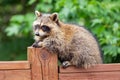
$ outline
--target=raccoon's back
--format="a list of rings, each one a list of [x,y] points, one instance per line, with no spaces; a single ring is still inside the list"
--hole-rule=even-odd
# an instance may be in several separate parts
[[[96,40],[92,34],[86,29],[84,27],[72,26],[72,27],[75,31],[74,30],[74,34],[72,38],[71,45],[71,51],[75,52],[75,51],[79,51],[80,53],[78,54],[86,55],[91,56],[93,56],[96,60],[97,63],[102,63],[101,56],[101,52],[99,48],[99,46]],[[78,53],[77,52],[75,53],[77,53],[76,56]]]

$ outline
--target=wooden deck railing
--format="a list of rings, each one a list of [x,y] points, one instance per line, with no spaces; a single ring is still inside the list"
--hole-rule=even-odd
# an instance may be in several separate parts
[[[72,66],[65,69],[58,67],[58,63],[57,55],[53,53],[51,53],[45,49],[36,48],[28,47],[28,60],[26,61],[1,61],[0,64],[0,80],[120,80],[120,64],[101,64],[97,65],[94,67],[88,69],[76,68]]]

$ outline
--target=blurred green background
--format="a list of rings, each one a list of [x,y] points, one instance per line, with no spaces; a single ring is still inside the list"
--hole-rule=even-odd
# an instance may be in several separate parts
[[[0,0],[0,60],[26,60],[27,47],[31,45],[34,42],[32,32],[32,22],[33,22],[35,18],[34,11],[37,10],[44,13],[51,13],[55,12],[59,13],[59,16],[60,20],[65,21],[63,22],[73,23],[86,26],[86,28],[90,30],[97,38],[102,50],[104,58],[104,62],[107,63],[115,63],[120,62],[120,0]]]

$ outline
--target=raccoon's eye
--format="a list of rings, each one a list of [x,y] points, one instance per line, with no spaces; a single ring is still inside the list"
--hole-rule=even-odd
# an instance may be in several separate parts
[[[48,26],[44,25],[40,28],[45,32],[50,32],[50,28]]]
[[[35,25],[34,28],[34,30],[39,29],[40,26],[39,25]]]

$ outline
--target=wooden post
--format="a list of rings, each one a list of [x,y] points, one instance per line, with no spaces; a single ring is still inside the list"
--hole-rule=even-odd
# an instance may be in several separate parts
[[[36,48],[28,47],[28,60],[30,61],[31,67],[31,74],[32,80],[58,80],[58,70],[57,59],[57,55],[53,53],[48,52],[46,49]]]

